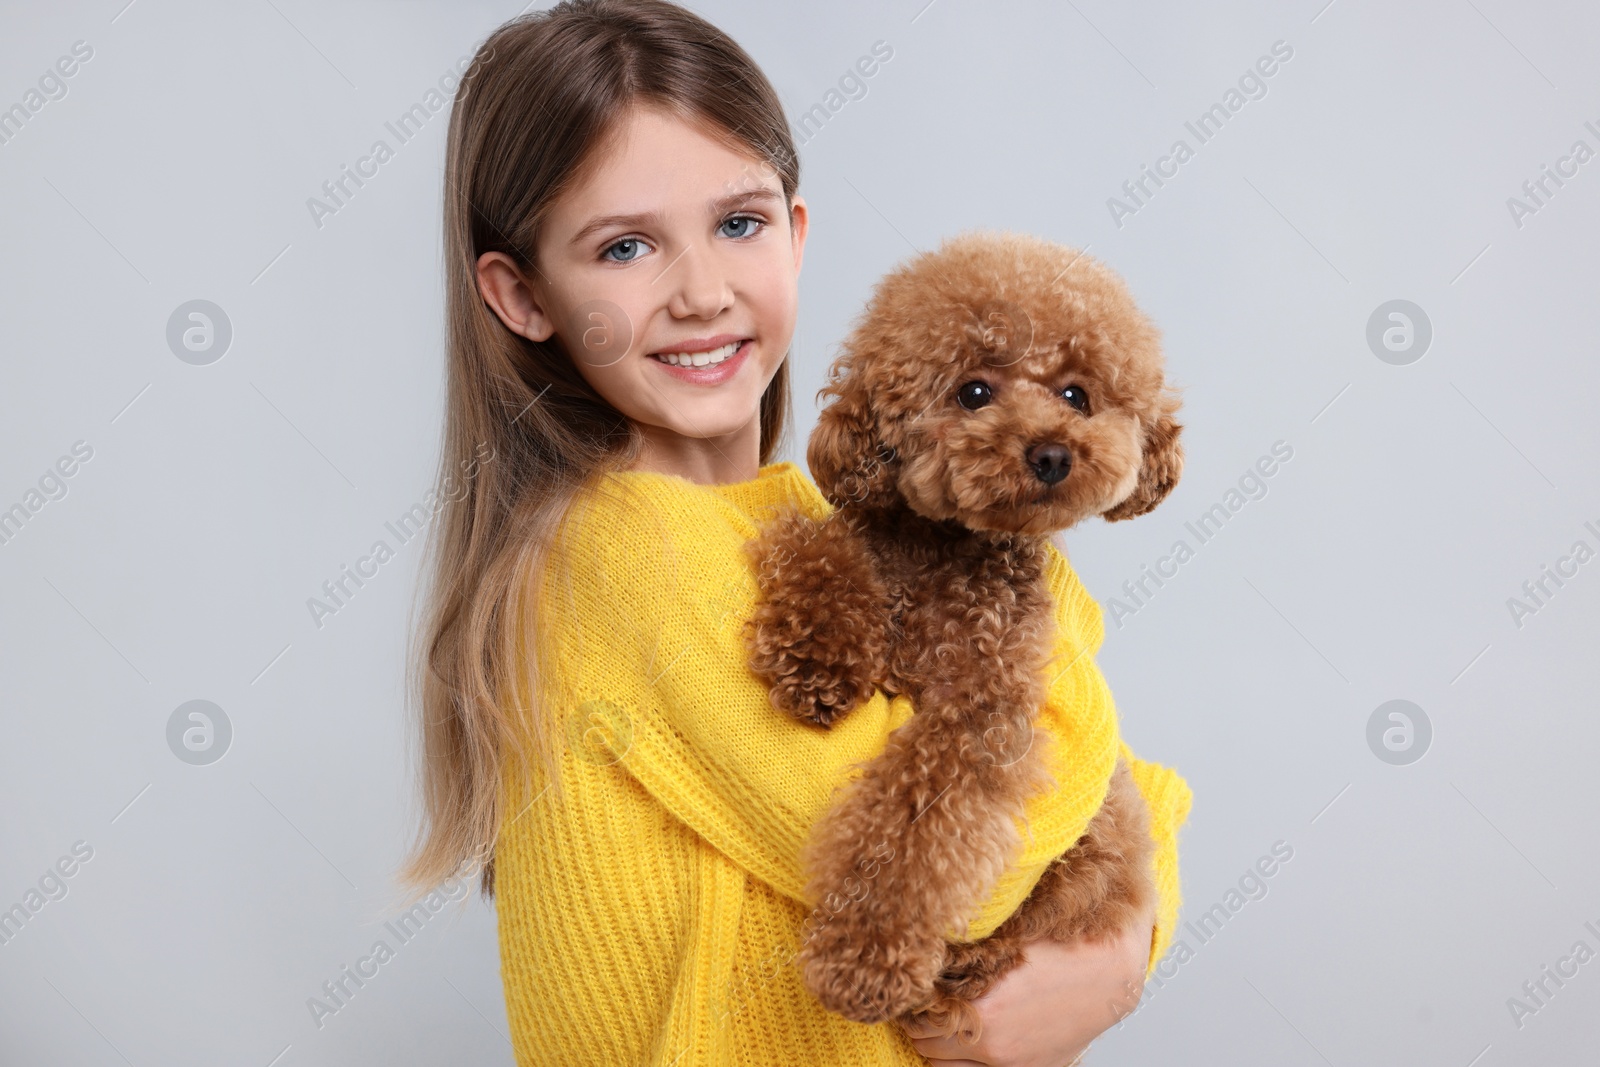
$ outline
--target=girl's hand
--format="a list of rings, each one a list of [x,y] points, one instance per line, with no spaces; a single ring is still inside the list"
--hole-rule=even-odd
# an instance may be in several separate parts
[[[1004,975],[989,992],[972,1003],[982,1019],[981,1036],[976,1044],[965,1044],[955,1037],[919,1037],[919,1032],[901,1022],[915,1049],[937,1067],[1065,1067],[1076,1063],[1093,1040],[1136,1007],[1143,990],[1155,916],[1154,909],[1110,942],[1062,944],[1044,940],[1028,943],[1023,963]]]

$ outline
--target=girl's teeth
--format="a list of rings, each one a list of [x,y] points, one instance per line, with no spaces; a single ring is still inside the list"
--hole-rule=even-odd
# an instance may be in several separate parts
[[[736,353],[742,342],[734,342],[717,349],[695,353],[660,353],[655,356],[662,361],[672,365],[700,367],[713,365],[724,361]]]

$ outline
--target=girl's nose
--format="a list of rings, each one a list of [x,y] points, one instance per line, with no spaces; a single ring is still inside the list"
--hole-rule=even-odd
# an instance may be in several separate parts
[[[712,318],[732,305],[733,295],[722,266],[713,252],[691,244],[657,278],[655,284],[668,287],[670,294],[668,309],[676,317]]]

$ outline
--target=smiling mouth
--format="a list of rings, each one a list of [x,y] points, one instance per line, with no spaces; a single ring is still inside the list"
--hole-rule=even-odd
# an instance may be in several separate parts
[[[712,350],[693,353],[652,353],[650,357],[671,365],[687,367],[701,367],[714,366],[730,359],[735,355],[747,339],[742,339]]]

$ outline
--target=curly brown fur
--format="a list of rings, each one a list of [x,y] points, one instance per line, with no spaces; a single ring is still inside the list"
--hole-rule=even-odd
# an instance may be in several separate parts
[[[869,558],[836,541],[847,530],[843,524],[816,522],[803,514],[788,514],[773,521],[747,547],[763,587],[796,589],[805,586],[831,589],[830,615],[858,620],[853,626],[834,626],[831,618],[793,611],[783,600],[760,600],[753,615],[752,669],[771,684],[770,697],[775,707],[824,726],[869,697],[884,675],[889,641],[888,595]]]
[[[911,695],[917,710],[820,819],[801,856],[818,909],[799,956],[805,982],[828,1009],[864,1023],[914,1015],[949,1032],[977,1036],[972,1001],[1021,960],[1028,940],[1108,937],[1127,926],[1153,899],[1147,811],[1120,760],[1103,803],[1078,843],[1049,867],[1026,902],[989,937],[976,942],[947,941],[994,886],[1019,847],[1017,826],[1029,797],[1054,785],[1032,729],[1055,636],[1054,606],[1044,580],[1047,536],[1097,514],[1114,521],[1150,511],[1169,493],[1183,470],[1176,400],[1165,384],[1157,332],[1110,269],[1072,249],[1024,235],[972,233],[911,261],[881,280],[822,392],[833,396],[809,442],[808,465],[835,510],[821,523],[793,515],[773,523],[749,547],[762,595],[746,632],[752,668],[770,687],[775,707],[825,728],[879,689]]]

